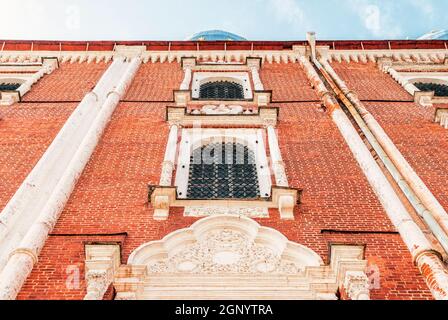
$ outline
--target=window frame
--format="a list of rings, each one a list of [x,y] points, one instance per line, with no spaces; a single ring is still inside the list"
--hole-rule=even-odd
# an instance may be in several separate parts
[[[265,146],[265,140],[263,136],[264,129],[208,129],[195,128],[191,129],[183,129],[181,136],[175,181],[175,185],[177,188],[177,198],[188,200],[187,195],[189,180],[190,165],[192,152],[198,148],[214,142],[229,142],[240,143],[246,146],[254,152],[260,195],[260,200],[271,197],[272,187],[271,174]],[[227,199],[230,200],[245,200],[243,199]]]
[[[226,81],[236,83],[243,87],[244,100],[239,99],[231,100],[221,99],[215,100],[207,100],[209,101],[236,101],[253,100],[253,91],[251,85],[250,77],[248,72],[194,72],[192,82],[191,96],[193,100],[208,101],[205,99],[200,99],[200,87],[204,84],[213,82]]]

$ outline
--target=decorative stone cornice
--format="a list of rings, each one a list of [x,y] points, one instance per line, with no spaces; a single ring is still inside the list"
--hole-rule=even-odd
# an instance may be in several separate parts
[[[87,293],[84,299],[87,300],[101,300],[113,280],[114,275],[120,265],[120,245],[86,245],[85,249],[86,253],[85,270],[87,286]]]
[[[402,49],[384,50],[331,50],[327,47],[318,47],[318,54],[321,58],[329,61],[330,62],[334,61],[339,62],[360,62],[364,63],[371,62],[375,62],[381,58],[389,58],[396,62],[415,62],[422,63],[426,62],[439,63],[444,63],[448,51],[441,49],[408,49],[400,50]]]
[[[248,57],[257,57],[269,63],[295,63],[301,55],[300,51],[272,50],[253,51],[249,50],[233,51],[143,51],[141,46],[136,46],[136,50],[131,50],[132,46],[127,46],[122,51],[118,45],[115,51],[38,51],[8,51],[0,52],[0,63],[10,63],[23,62],[30,63],[39,61],[42,57],[51,56],[57,57],[61,63],[91,63],[108,62],[112,60],[114,56],[121,56],[130,59],[141,54],[144,63],[169,62],[174,62],[181,63],[183,58],[189,58],[193,57],[200,60],[210,61],[212,63],[244,63]]]

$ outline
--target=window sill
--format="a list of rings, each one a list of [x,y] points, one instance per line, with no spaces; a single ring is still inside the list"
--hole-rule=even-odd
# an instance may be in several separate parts
[[[171,207],[186,207],[241,208],[255,208],[278,209],[280,213],[281,218],[285,220],[294,220],[293,210],[295,206],[301,203],[301,198],[302,190],[298,189],[281,187],[276,186],[272,187],[272,196],[269,198],[263,198],[252,200],[237,199],[223,200],[202,200],[180,199],[177,196],[177,187],[169,187],[149,185],[148,201],[154,207],[154,220],[167,220],[169,215],[169,211]]]

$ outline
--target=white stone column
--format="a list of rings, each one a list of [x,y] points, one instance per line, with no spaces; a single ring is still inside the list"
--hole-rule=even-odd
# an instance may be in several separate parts
[[[269,148],[270,150],[271,163],[272,167],[275,177],[276,185],[282,187],[290,187],[288,182],[279,146],[277,136],[275,130],[273,126],[268,126],[267,128]]]
[[[192,79],[192,70],[190,66],[186,66],[184,69],[185,75],[184,73],[184,78],[180,86],[180,90],[189,90],[191,81]]]
[[[46,194],[40,196],[39,200],[43,200],[43,207],[34,210],[37,217],[27,229],[23,230],[24,236],[15,249],[8,257],[4,268],[0,274],[0,300],[15,299],[23,284],[37,261],[37,257],[43,247],[48,236],[58,219],[77,181],[95,148],[120,99],[126,91],[141,63],[141,59],[136,58],[130,63],[126,63],[121,70],[120,76],[115,81],[114,90],[107,94],[105,102],[101,105],[93,121],[83,132],[80,143],[71,155],[65,168],[61,173],[55,187]],[[66,141],[61,150],[71,145],[71,141]],[[49,196],[45,199],[41,197]]]
[[[250,68],[252,76],[253,81],[254,83],[254,87],[255,91],[264,91],[264,87],[260,78],[258,68],[255,66],[251,66]]]
[[[83,300],[102,300],[105,293],[114,280],[114,276],[120,265],[120,249],[119,245],[87,245],[86,248],[85,274],[87,289],[87,293]]]
[[[274,127],[270,125],[267,127],[269,148],[270,150],[271,164],[274,174],[277,187],[283,187],[288,188],[289,186],[280,150],[276,133]],[[293,212],[295,204],[294,197],[288,194],[278,196],[278,207],[281,219],[288,220],[293,220],[294,216]]]
[[[160,186],[171,186],[172,182],[172,178],[177,151],[178,133],[178,125],[173,124],[170,129],[167,145],[165,153],[164,160],[162,167],[162,171],[160,181]]]

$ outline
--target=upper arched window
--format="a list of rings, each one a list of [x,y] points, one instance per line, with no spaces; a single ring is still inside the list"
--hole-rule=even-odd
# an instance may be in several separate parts
[[[0,83],[0,91],[13,91],[18,89],[21,85],[22,84],[16,83]]]
[[[420,90],[426,92],[434,91],[435,92],[435,96],[440,97],[447,97],[448,95],[448,85],[441,84],[435,83],[428,83],[418,82],[414,85]]]
[[[199,97],[200,99],[213,100],[244,100],[244,91],[243,86],[237,83],[229,81],[217,81],[213,82],[208,82],[200,86],[200,90]]]
[[[255,199],[260,197],[260,191],[257,173],[256,161],[254,152],[247,147],[239,143],[214,143],[195,149],[191,155],[187,199]]]

